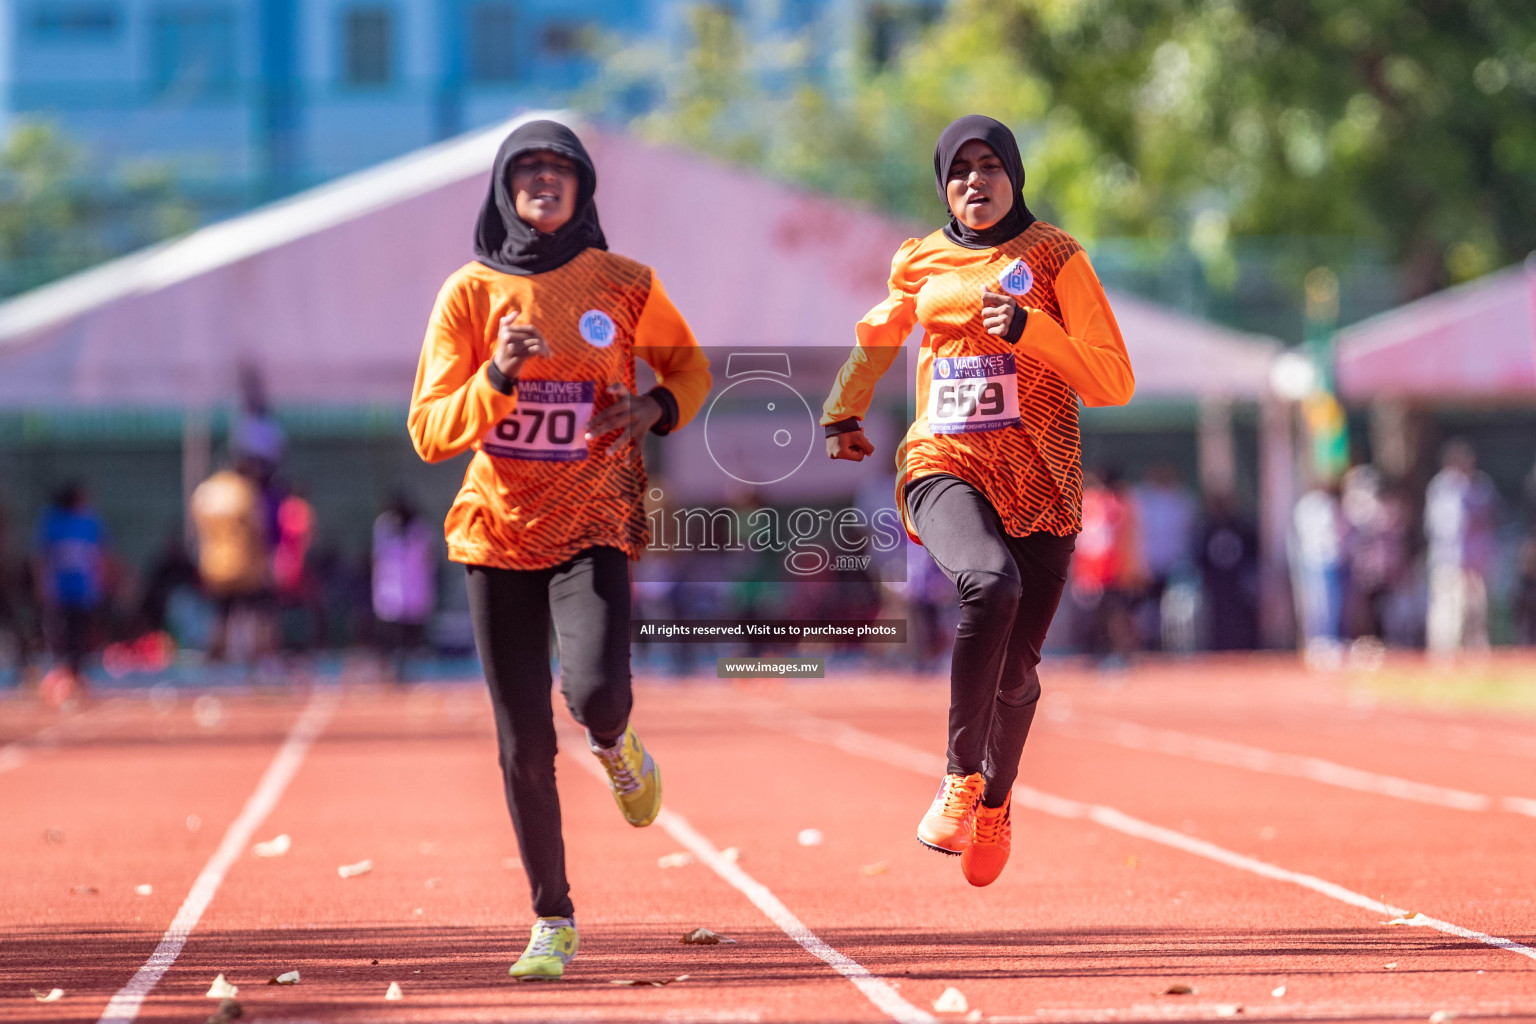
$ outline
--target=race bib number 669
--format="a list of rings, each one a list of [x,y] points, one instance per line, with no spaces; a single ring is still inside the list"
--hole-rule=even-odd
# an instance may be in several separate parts
[[[481,446],[486,453],[499,457],[538,461],[575,461],[588,458],[584,429],[593,412],[595,386],[593,382],[575,382],[544,380],[520,380],[517,384],[517,404],[512,413],[493,426],[482,438]]]
[[[936,435],[1000,430],[1020,424],[1015,356],[1011,354],[990,354],[974,356],[934,358],[927,413],[930,428]]]

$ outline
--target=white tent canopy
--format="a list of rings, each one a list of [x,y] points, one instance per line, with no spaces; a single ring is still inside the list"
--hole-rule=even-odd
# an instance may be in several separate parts
[[[1536,262],[1527,261],[1527,266],[1513,266],[1458,287],[1442,291],[1374,317],[1339,332],[1336,378],[1342,395],[1348,399],[1411,398],[1438,400],[1536,397]]]
[[[241,363],[258,366],[275,403],[400,404],[408,397],[425,324],[440,282],[471,257],[472,230],[498,143],[516,121],[411,154],[165,244],[99,266],[0,304],[0,407],[172,407],[220,404],[232,400]],[[840,345],[852,342],[852,324],[884,295],[890,256],[905,238],[922,230],[686,153],[649,147],[622,136],[586,131],[599,176],[598,204],[612,249],[653,265],[704,345]],[[1276,342],[1209,324],[1124,294],[1110,293],[1138,377],[1138,396],[1260,399]]]

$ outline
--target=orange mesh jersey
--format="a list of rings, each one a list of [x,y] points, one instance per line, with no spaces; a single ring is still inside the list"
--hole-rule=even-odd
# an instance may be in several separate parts
[[[636,560],[650,539],[642,502],[647,482],[637,443],[610,457],[606,445],[617,433],[587,442],[583,436],[587,421],[615,400],[606,390],[614,382],[635,390],[635,356],[644,359],[677,400],[679,428],[697,413],[710,387],[709,362],[649,267],[603,250],[588,249],[558,269],[531,276],[506,275],[473,261],[454,273],[441,289],[425,336],[408,421],[414,447],[426,461],[442,461],[472,448],[476,451],[444,526],[452,561],[523,570],[555,566],[592,546],[613,546]],[[524,362],[512,395],[498,392],[486,374],[503,316],[516,312],[518,322],[537,326],[551,347],[551,355]]]
[[[903,243],[893,260],[888,297],[856,325],[857,345],[842,368],[824,408],[824,425],[867,415],[876,381],[890,366],[916,323],[924,328],[916,380],[917,415],[898,453],[898,503],[910,534],[913,530],[901,497],[902,486],[911,479],[945,472],[979,488],[998,512],[1007,533],[1016,537],[1039,531],[1066,537],[1080,530],[1081,470],[1078,399],[1091,406],[1125,404],[1134,390],[1133,374],[1119,329],[1086,254],[1074,239],[1056,227],[1037,221],[1019,235],[1000,246],[973,250],[953,243],[940,231]],[[982,319],[982,288],[1013,294],[1029,317],[1016,345],[986,332]]]

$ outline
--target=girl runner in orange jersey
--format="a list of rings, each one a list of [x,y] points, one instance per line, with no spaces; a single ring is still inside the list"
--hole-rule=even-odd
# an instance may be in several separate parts
[[[991,884],[1006,865],[1011,843],[1010,794],[1040,692],[1037,670],[1040,649],[1061,595],[1080,522],[1081,472],[1078,401],[1093,406],[1125,404],[1135,388],[1132,371],[1117,324],[1085,252],[1067,233],[1030,215],[1023,198],[1024,171],[1014,135],[999,121],[973,114],[953,122],[941,135],[933,155],[937,186],[951,213],[945,228],[902,244],[893,259],[888,296],[856,326],[857,343],[823,408],[828,455],[857,462],[875,452],[861,428],[877,379],[888,369],[916,323],[925,330],[917,365],[917,415],[898,453],[898,506],[911,539],[923,544],[960,593],[961,613],[952,658],[947,772],[917,831],[919,842],[940,852],[960,855],[963,874],[975,886]]]
[[[445,524],[450,559],[465,563],[473,628],[494,708],[506,796],[537,915],[528,947],[508,973],[523,979],[560,977],[579,946],[567,881],[555,769],[556,736],[551,699],[550,630],[556,634],[564,699],[606,771],[619,808],[631,826],[647,826],[661,810],[660,772],[628,723],[632,703],[629,652],[630,583],[627,560],[638,558],[649,536],[641,498],[647,485],[638,443],[647,430],[663,435],[686,423],[701,406],[711,382],[707,359],[650,268],[608,252],[593,199],[597,181],[592,162],[573,131],[553,121],[535,121],[515,129],[500,147],[476,233],[475,259],[450,276],[438,296],[425,337],[409,417],[410,434],[420,457],[432,462],[475,451]],[[634,395],[637,355],[654,369],[660,384],[644,395]]]

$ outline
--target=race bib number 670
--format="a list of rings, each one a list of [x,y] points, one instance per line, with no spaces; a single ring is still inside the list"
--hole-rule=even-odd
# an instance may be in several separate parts
[[[1011,354],[990,354],[974,356],[934,358],[927,413],[930,428],[936,435],[1000,430],[1020,424],[1015,356]]]
[[[583,429],[593,413],[595,386],[593,382],[574,382],[543,380],[520,380],[517,384],[517,404],[513,412],[494,425],[482,438],[481,448],[492,456],[537,461],[575,461],[587,458],[588,451]]]

